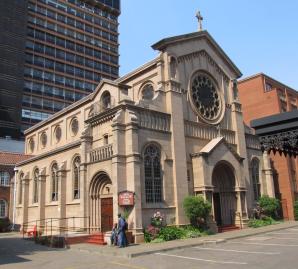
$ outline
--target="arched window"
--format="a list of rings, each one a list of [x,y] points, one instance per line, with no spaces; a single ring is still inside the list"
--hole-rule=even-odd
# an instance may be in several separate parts
[[[146,84],[141,91],[141,96],[143,100],[152,100],[154,96],[154,89],[152,85],[150,84]]]
[[[146,202],[148,203],[152,203],[161,202],[162,200],[162,184],[161,173],[160,156],[160,152],[159,148],[153,145],[150,145],[145,149],[144,158],[145,183],[145,192]]]
[[[4,200],[0,200],[0,218],[3,218],[7,217],[7,202]]]
[[[37,203],[38,201],[38,184],[39,174],[39,170],[38,168],[34,170],[33,177],[33,203]]]
[[[23,186],[23,181],[24,175],[25,174],[21,173],[19,179],[19,189],[18,200],[19,204],[22,204]]]
[[[73,166],[73,198],[75,199],[79,199],[80,197],[80,162],[81,164],[80,157],[78,156],[74,159]]]
[[[175,58],[173,57],[171,57],[170,64],[170,74],[171,78],[176,79],[177,77],[177,62]]]
[[[111,97],[110,92],[106,91],[102,94],[101,99],[101,106],[103,110],[105,110],[111,108]]]
[[[259,199],[260,195],[260,190],[259,173],[259,162],[258,160],[254,158],[251,162],[251,166],[252,180],[253,185],[254,199],[255,200],[257,201]]]
[[[8,172],[4,171],[0,171],[0,186],[9,186],[10,180],[10,176]]]
[[[51,199],[53,201],[57,201],[58,199],[58,167],[56,163],[54,164],[53,165],[51,171],[51,184],[52,182],[51,191],[52,192]]]

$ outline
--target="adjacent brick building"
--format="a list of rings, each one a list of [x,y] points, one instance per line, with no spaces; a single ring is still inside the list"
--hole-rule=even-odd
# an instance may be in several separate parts
[[[16,163],[27,159],[32,156],[30,155],[26,155],[18,153],[2,152],[0,152],[0,218],[9,218],[13,217],[11,215],[10,204],[13,203],[13,199],[10,200],[10,187],[13,182],[14,174],[14,168]]]
[[[239,95],[243,110],[243,116],[245,123],[249,125],[251,120],[267,116],[297,109],[298,103],[298,92],[286,85],[262,73],[260,73],[249,77],[248,77],[239,81]],[[274,155],[271,151],[270,156],[272,165],[274,170],[275,186],[275,191],[276,197],[280,199],[282,203],[282,208],[284,219],[293,219],[293,202],[298,198],[297,179],[297,175],[298,163],[297,158],[281,156],[278,154]]]

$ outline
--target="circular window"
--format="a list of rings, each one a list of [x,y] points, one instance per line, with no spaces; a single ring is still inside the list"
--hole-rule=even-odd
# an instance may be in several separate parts
[[[59,142],[61,138],[62,132],[61,127],[59,126],[57,126],[55,130],[55,134],[56,142]]]
[[[41,143],[43,147],[45,147],[47,143],[47,136],[45,132],[44,131],[41,135],[41,139],[40,137],[41,141]]]
[[[29,141],[29,147],[31,152],[33,152],[34,151],[35,143],[33,138],[32,137]]]
[[[148,84],[144,86],[141,93],[143,101],[144,100],[152,100],[154,96],[154,89],[152,85],[150,84]]]
[[[215,83],[213,81],[210,77],[205,74],[197,74],[193,79],[191,84],[190,95],[191,102],[197,113],[202,120],[206,122],[216,124],[219,120],[221,115],[222,105],[222,100]]]
[[[73,118],[71,122],[71,131],[73,135],[76,135],[78,132],[79,127],[79,123],[77,119],[78,118]]]

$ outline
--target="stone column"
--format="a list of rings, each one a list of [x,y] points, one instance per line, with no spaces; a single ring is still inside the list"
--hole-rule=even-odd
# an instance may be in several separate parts
[[[45,220],[44,222],[45,216],[45,204],[46,190],[45,186],[46,182],[46,169],[44,166],[43,170],[42,168],[39,175],[38,188],[38,219],[40,220],[39,223],[39,229],[40,231],[44,231],[45,227]]]
[[[270,197],[275,197],[275,191],[274,186],[273,173],[270,162],[270,159],[268,155],[267,151],[264,151],[263,156],[263,164],[264,162],[263,172],[265,177],[262,181],[262,187],[261,185],[262,190],[262,194],[266,194]]]
[[[65,220],[66,214],[66,171],[66,162],[63,162],[58,171],[58,209],[59,215],[58,215],[60,220],[59,221],[59,228],[60,234],[63,234],[66,227],[67,221]]]
[[[118,204],[118,193],[121,191],[126,190],[127,186],[126,185],[126,171],[125,148],[126,143],[125,136],[125,111],[122,109],[118,111],[113,119],[112,127],[113,129],[113,145],[112,168],[112,173],[111,178],[112,182],[113,202],[113,223],[118,223],[118,216],[117,218],[118,213],[121,213]]]
[[[135,203],[128,220],[129,228],[132,231],[135,238],[135,242],[139,243],[144,241],[143,227],[142,220],[142,191],[141,187],[140,166],[140,157],[139,146],[138,139],[139,141],[138,132],[138,122],[137,115],[132,111],[127,111],[126,136],[126,156],[128,156],[126,160],[126,167],[127,187],[128,191],[133,191],[135,194]]]
[[[88,207],[88,196],[87,175],[87,171],[88,155],[90,151],[91,151],[93,138],[91,134],[91,128],[89,124],[82,133],[81,140],[81,156],[80,177],[80,183],[79,181],[80,187],[79,191],[80,203],[80,217],[84,217],[81,221],[81,226],[84,227],[88,228],[91,224],[90,222],[89,224],[90,215],[91,215],[89,211],[90,205]]]
[[[186,149],[185,141],[184,122],[184,118],[182,96],[180,85],[177,81],[170,80],[166,82],[166,94],[167,112],[171,114],[171,147],[173,159],[173,173],[174,199],[176,210],[176,225],[180,225],[189,223],[189,220],[185,216],[182,204],[184,198],[188,195],[187,172]]]
[[[29,196],[29,174],[27,173],[24,177],[21,183],[22,185],[23,183],[22,192],[22,206],[23,223],[25,223],[29,222],[28,221],[28,214]],[[30,227],[27,228],[26,224],[24,225],[26,226],[22,228],[26,231],[28,228],[30,229],[33,227]]]

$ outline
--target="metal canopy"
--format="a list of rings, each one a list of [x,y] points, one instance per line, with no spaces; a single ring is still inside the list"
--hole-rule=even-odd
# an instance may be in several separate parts
[[[298,110],[294,110],[292,111],[278,114],[254,120],[251,121],[251,127],[255,129],[256,135],[258,135],[261,145],[261,149],[268,152],[273,151],[274,153],[279,152],[281,155],[282,153],[286,156],[288,155],[296,157],[298,154]]]

